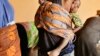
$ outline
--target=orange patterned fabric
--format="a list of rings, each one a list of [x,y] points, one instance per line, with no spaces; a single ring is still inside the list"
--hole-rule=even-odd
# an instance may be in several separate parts
[[[20,42],[19,37],[17,31],[16,25],[10,25],[12,26],[5,27],[1,29],[0,30],[0,56],[21,56],[20,46]]]
[[[72,34],[73,34],[73,32],[71,26],[71,20],[72,20],[68,12],[61,6],[57,4],[55,4],[51,2],[46,1],[46,2],[41,5],[40,6],[36,14],[35,21],[36,26],[39,28],[43,28],[49,32],[53,33],[54,34],[63,37],[61,38],[65,38]]]

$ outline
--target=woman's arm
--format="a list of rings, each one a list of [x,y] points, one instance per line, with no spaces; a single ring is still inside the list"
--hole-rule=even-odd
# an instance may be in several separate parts
[[[74,34],[75,33],[81,29],[83,27],[75,27],[73,30]]]
[[[63,48],[68,44],[68,42],[74,38],[74,35],[73,30],[69,30],[68,28],[67,32],[69,32],[65,35],[67,35],[66,38],[64,38],[61,44],[59,45],[61,46],[59,46],[55,49],[51,51],[48,52],[48,55],[51,56],[58,56]]]
[[[73,30],[74,33],[78,31],[82,28],[83,25],[80,18],[79,17],[76,13],[71,13],[72,20],[75,26]]]

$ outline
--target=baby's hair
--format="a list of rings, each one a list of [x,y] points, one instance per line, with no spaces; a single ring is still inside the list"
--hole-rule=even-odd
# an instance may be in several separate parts
[[[55,3],[61,5],[62,5],[62,0],[48,0],[46,1],[52,1],[50,2]]]
[[[100,10],[97,10],[97,15],[100,16]]]

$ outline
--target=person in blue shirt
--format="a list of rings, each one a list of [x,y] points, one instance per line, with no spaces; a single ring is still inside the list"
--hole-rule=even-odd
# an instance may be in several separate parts
[[[8,0],[0,0],[0,28],[2,28],[6,26],[14,24],[14,13],[13,9],[10,4]]]

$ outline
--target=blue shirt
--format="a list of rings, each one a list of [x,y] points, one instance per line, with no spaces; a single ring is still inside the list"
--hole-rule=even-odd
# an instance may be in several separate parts
[[[13,21],[14,21],[14,12],[11,6],[12,5],[10,5],[8,0],[0,0],[0,28],[7,26],[7,24]]]

